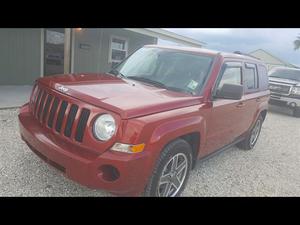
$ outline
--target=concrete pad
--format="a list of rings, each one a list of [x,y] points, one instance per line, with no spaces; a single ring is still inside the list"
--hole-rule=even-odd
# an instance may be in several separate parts
[[[9,108],[19,107],[29,101],[30,93],[31,95],[32,86],[30,85],[18,86],[20,85],[0,85],[0,109]]]

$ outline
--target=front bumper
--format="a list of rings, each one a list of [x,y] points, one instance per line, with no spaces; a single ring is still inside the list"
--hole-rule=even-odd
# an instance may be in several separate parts
[[[269,103],[273,105],[285,106],[288,107],[292,108],[296,107],[300,107],[300,99],[286,96],[283,96],[275,95],[271,93]]]
[[[124,195],[138,195],[142,193],[152,170],[152,162],[151,155],[146,151],[136,154],[128,154],[119,152],[105,151],[101,154],[84,154],[82,153],[88,150],[74,145],[71,141],[68,143],[59,136],[57,134],[47,133],[40,123],[38,123],[29,111],[28,105],[24,105],[21,109],[19,115],[19,126],[22,139],[25,141],[30,148],[32,150],[45,161],[63,172],[65,176],[85,186],[96,189],[105,189],[115,194]],[[111,175],[111,171],[102,168],[109,168],[106,166],[111,166],[117,169],[119,173],[113,180],[107,179],[107,173]]]

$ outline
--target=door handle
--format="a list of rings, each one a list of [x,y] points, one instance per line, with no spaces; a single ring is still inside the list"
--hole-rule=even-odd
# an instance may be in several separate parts
[[[237,104],[236,107],[241,108],[245,106],[245,103],[243,102],[241,102]]]
[[[256,98],[256,102],[260,102],[261,100],[261,98]]]

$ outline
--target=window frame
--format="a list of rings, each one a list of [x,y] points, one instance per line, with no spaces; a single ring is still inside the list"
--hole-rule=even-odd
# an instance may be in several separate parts
[[[259,91],[259,82],[258,69],[257,64],[253,62],[249,62],[245,61],[243,64],[243,82],[244,90],[244,94],[247,94],[257,92]],[[246,83],[245,84],[244,79],[246,77],[244,77],[246,69],[250,69],[248,68],[254,68],[255,72],[255,77],[256,87],[251,89],[247,88]]]
[[[108,63],[118,63],[118,64],[124,60],[128,57],[128,48],[129,42],[128,38],[123,37],[114,35],[110,35],[109,44],[109,52]],[[112,42],[114,38],[117,39],[124,41],[125,41],[125,48],[124,50],[118,49],[112,47]],[[112,59],[112,52],[113,50],[122,51],[126,52],[125,53],[125,55],[124,59],[120,60],[116,60]]]
[[[243,67],[243,63],[240,61],[224,61],[219,72],[215,82],[211,93],[212,99],[213,100],[218,100],[215,97],[217,90],[218,87],[224,74],[225,70],[225,69],[230,68],[240,68],[241,74],[241,84],[242,86],[244,81],[243,78],[243,74],[244,72]]]

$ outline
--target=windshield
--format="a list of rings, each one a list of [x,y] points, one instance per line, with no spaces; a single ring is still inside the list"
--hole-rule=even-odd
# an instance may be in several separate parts
[[[276,77],[280,78],[293,80],[300,81],[300,70],[288,69],[273,69],[275,70],[271,70],[269,74],[270,77]]]
[[[213,59],[213,57],[182,52],[157,48],[149,48],[141,48],[111,71],[113,74],[122,76],[122,77],[136,80],[156,86],[176,91],[179,91],[194,94],[201,88],[210,69]]]

